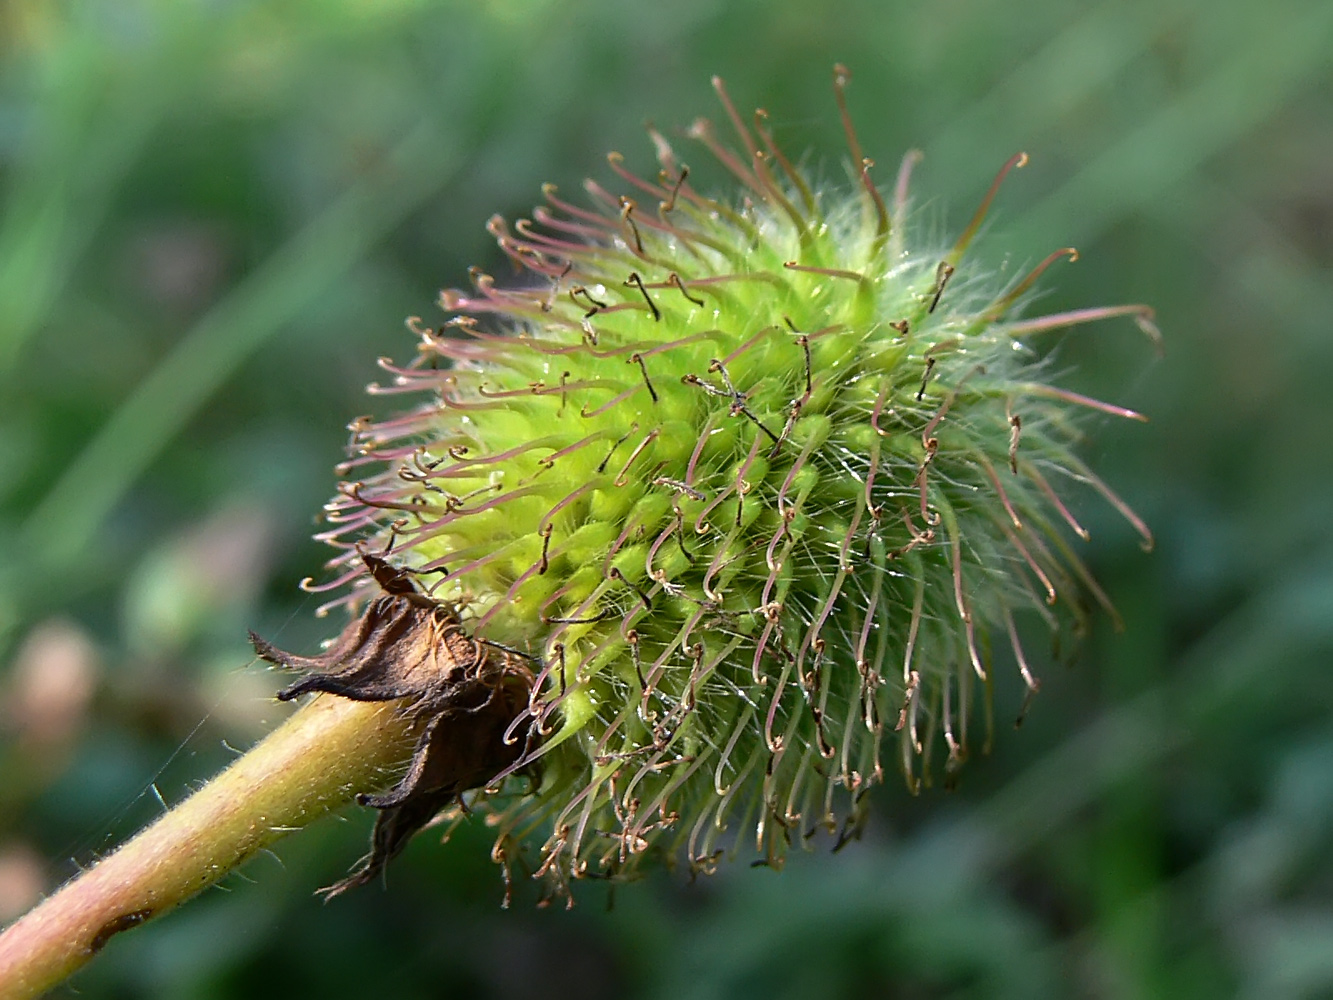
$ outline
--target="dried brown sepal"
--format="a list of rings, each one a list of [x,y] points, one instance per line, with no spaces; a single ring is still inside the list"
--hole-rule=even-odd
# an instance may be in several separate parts
[[[283,651],[251,632],[250,637],[258,656],[277,666],[303,672],[303,678],[278,693],[279,700],[291,700],[309,692],[323,692],[359,701],[408,700],[404,710],[419,718],[420,731],[407,771],[395,786],[382,794],[359,793],[357,802],[379,809],[369,854],[348,877],[325,890],[326,899],[376,878],[414,835],[463,792],[484,786],[517,760],[526,748],[526,733],[504,740],[507,729],[526,711],[533,677],[522,654],[475,639],[466,634],[453,610],[418,592],[407,575],[380,558],[362,553],[367,568],[382,591],[323,654],[309,658]]]

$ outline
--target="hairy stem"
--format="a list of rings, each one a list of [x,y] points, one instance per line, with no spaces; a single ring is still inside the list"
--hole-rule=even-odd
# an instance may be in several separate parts
[[[356,793],[385,785],[390,772],[407,760],[411,752],[414,722],[396,703],[371,703],[321,696],[306,705],[221,774],[115,852],[70,882],[0,934],[0,999],[9,1000],[39,996],[87,962],[116,934],[165,912],[221,878],[267,844],[350,801]]]

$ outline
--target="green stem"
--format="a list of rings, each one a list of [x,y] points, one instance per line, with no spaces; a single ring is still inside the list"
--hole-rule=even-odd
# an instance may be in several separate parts
[[[348,802],[356,793],[380,786],[410,756],[414,722],[393,703],[371,703],[321,696],[310,702],[221,774],[143,831],[115,853],[85,871],[0,934],[0,999],[34,998],[63,980],[95,955],[113,935],[165,912],[221,878],[264,846]]]

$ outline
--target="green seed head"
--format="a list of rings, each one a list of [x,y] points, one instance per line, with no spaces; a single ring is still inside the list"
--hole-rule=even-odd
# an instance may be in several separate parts
[[[646,853],[680,854],[704,871],[733,846],[748,843],[771,865],[822,829],[842,838],[857,829],[865,792],[896,766],[915,790],[933,755],[951,772],[975,741],[968,722],[990,679],[992,648],[1011,649],[1029,689],[1036,690],[1014,630],[1014,615],[1034,610],[1055,629],[1079,621],[1083,592],[1106,601],[1072,551],[1067,535],[1085,535],[1059,496],[1073,481],[1091,486],[1147,531],[1073,453],[1077,408],[1138,415],[1049,385],[1023,337],[1114,315],[1131,315],[1151,331],[1149,309],[1123,306],[1018,320],[1014,308],[1059,250],[1023,279],[1003,285],[969,267],[966,252],[996,188],[953,247],[917,246],[905,224],[910,153],[891,191],[878,190],[843,109],[853,165],[851,191],[819,192],[776,145],[759,111],[749,126],[717,83],[733,139],[701,119],[688,136],[737,178],[740,194],[711,197],[693,186],[685,160],[653,131],[660,173],[638,178],[611,153],[616,188],[587,181],[585,198],[568,201],[551,186],[531,219],[489,227],[524,277],[504,284],[474,270],[471,291],[445,291],[440,301],[453,318],[437,329],[413,322],[419,354],[375,392],[415,396],[418,408],[385,422],[359,421],[325,538],[342,549],[341,604],[378,594],[386,565],[398,568],[468,636],[524,664],[530,693],[502,738],[514,750],[469,804],[489,810],[500,833],[496,857],[508,861],[533,830],[546,838],[533,868],[553,879],[630,874]],[[386,561],[361,559],[358,542]],[[836,70],[839,107],[847,74]]]

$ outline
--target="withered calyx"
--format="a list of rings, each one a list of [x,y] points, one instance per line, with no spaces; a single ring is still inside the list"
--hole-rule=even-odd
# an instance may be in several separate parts
[[[356,801],[380,810],[373,832],[370,853],[349,876],[324,891],[330,897],[374,879],[418,831],[463,792],[485,786],[523,754],[530,733],[521,724],[504,740],[515,719],[526,712],[533,676],[522,654],[468,636],[452,609],[418,592],[406,573],[363,551],[364,564],[382,591],[321,656],[305,657],[283,651],[251,632],[250,637],[258,656],[280,667],[303,672],[306,676],[278,693],[277,698],[288,701],[308,692],[324,692],[359,701],[409,700],[403,709],[419,719],[420,731],[407,771],[395,786],[382,794],[360,793]]]

